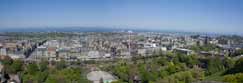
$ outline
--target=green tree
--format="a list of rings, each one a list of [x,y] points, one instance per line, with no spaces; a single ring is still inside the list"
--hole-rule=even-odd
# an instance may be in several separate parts
[[[159,65],[163,66],[167,65],[168,60],[167,60],[166,56],[163,56],[159,58],[157,62],[159,63],[157,64],[161,64]]]
[[[15,60],[11,61],[8,60],[4,61],[4,71],[9,74],[15,74],[20,71],[22,70],[22,65],[23,63],[19,60]]]
[[[128,65],[124,62],[119,62],[118,64],[112,67],[110,68],[112,68],[111,71],[113,71],[116,76],[118,76],[118,78],[124,81],[128,82],[129,80],[129,76],[128,72],[129,74],[129,69]]]
[[[223,82],[224,80],[224,82],[237,83],[237,80],[234,75],[228,75],[224,76]]]
[[[48,77],[46,81],[44,82],[47,83],[58,83],[58,79],[56,79],[52,77]]]
[[[81,71],[79,68],[64,68],[66,69],[58,70],[54,70],[57,72],[54,72],[49,75],[48,76],[47,81],[46,79],[46,83],[61,83],[59,82],[64,83],[89,83],[89,82],[86,78],[81,75],[82,72]]]
[[[236,61],[234,68],[236,73],[241,72],[243,72],[243,58],[240,58],[240,59]]]
[[[163,78],[169,75],[169,72],[165,70],[161,69],[159,73],[159,75],[162,79]]]
[[[223,61],[225,68],[229,69],[234,67],[234,62],[236,62],[229,57],[226,57]]]
[[[65,68],[66,66],[66,64],[64,60],[60,60],[62,61],[58,62],[57,61],[56,68],[60,70]]]
[[[233,74],[224,76],[223,82],[224,80],[224,82],[235,83],[243,83],[243,78],[242,80],[243,76],[243,73],[236,73],[238,74]]]
[[[39,67],[40,71],[44,71],[47,70],[48,66],[48,61],[42,61],[39,63]]]
[[[39,71],[37,64],[33,63],[32,63],[28,65],[27,66],[27,70],[28,74],[32,75],[36,73],[38,71]]]
[[[224,66],[222,60],[218,57],[214,57],[216,58],[210,58],[207,63],[207,68],[206,75],[210,75],[216,72],[218,72],[224,70]]]
[[[44,80],[46,80],[48,76],[48,72],[46,71],[39,72],[41,71],[37,72],[36,73],[34,76],[36,81],[38,81],[38,83],[42,83],[46,81]]]
[[[225,74],[229,74],[240,73],[241,72],[242,74],[243,70],[243,58],[239,58],[241,59],[238,59],[235,63],[234,67],[226,71]]]
[[[11,63],[11,68],[12,68],[14,73],[16,74],[18,72],[22,70],[22,65],[23,65],[22,61],[18,60],[14,60],[12,64]]]
[[[173,62],[171,62],[166,69],[166,72],[167,70],[169,74],[172,74],[177,72],[176,66],[175,66]]]

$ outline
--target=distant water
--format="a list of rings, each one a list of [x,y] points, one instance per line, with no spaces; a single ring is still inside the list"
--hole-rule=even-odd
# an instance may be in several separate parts
[[[73,27],[67,27],[63,28],[1,28],[0,31],[3,32],[109,32],[114,31],[114,29],[102,28],[96,28],[80,27],[81,28]]]
[[[0,32],[112,32],[123,31],[127,31],[131,30],[135,32],[160,32],[163,30],[154,30],[138,29],[129,29],[117,28],[113,28],[97,27],[72,27],[56,28],[51,27],[49,28],[0,28]],[[165,32],[170,32],[168,31],[162,31]]]
[[[127,31],[132,30],[134,32],[156,32],[171,33],[188,34],[202,34],[210,36],[219,35],[218,33],[201,32],[190,32],[174,30],[158,30],[142,29],[133,29],[115,28],[99,27],[50,27],[42,28],[44,27],[40,28],[37,27],[33,28],[2,28],[4,27],[0,28],[0,32],[110,32]],[[232,35],[234,34],[220,33],[222,36],[222,34],[227,35]],[[236,34],[239,35],[243,36],[243,34]]]

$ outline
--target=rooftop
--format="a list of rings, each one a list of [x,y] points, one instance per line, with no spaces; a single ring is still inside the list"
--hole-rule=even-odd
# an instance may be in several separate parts
[[[93,71],[87,74],[87,76],[88,80],[95,81],[99,81],[101,79],[105,80],[103,81],[108,80],[115,80],[115,79],[110,73],[103,71]]]

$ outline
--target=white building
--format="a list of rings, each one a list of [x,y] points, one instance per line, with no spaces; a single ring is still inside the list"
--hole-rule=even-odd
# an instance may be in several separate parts
[[[146,56],[146,49],[138,49],[138,55],[145,56]]]
[[[0,48],[0,55],[7,55],[7,53],[6,48]]]
[[[88,54],[87,58],[90,59],[97,59],[101,57],[99,54],[99,51],[89,51]]]

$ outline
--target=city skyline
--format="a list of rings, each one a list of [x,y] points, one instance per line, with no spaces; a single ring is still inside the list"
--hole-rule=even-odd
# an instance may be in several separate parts
[[[156,1],[142,0],[118,0],[114,1],[110,0],[62,0],[58,1],[54,0],[51,1],[47,0],[31,1],[33,0],[1,0],[0,3],[0,28],[8,28],[13,27],[17,28],[30,27],[60,27],[81,26],[85,26],[118,27],[122,27],[136,29],[142,29],[165,30],[178,30],[182,31],[205,32],[234,33],[241,34],[243,29],[242,19],[243,17],[243,2],[239,0],[213,0],[215,1],[207,0],[189,0],[185,1],[173,0],[160,0]]]

